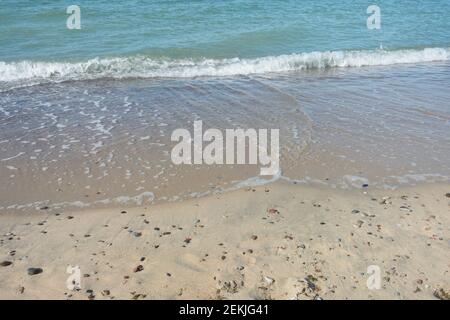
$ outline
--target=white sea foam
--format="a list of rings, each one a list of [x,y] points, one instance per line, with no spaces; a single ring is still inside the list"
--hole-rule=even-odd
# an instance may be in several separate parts
[[[81,201],[64,202],[56,203],[51,203],[51,209],[76,209],[94,207],[98,205],[119,205],[128,206],[132,205],[137,206],[141,206],[147,204],[151,204],[155,200],[155,196],[153,192],[147,191],[135,196],[121,196],[114,198],[110,199],[98,200],[90,203]],[[20,210],[33,208],[37,210],[41,210],[41,207],[49,204],[49,200],[44,201],[38,201],[33,203],[19,204],[14,204],[4,207],[0,207],[0,210]]]
[[[424,48],[426,49],[380,50],[339,51],[314,52],[246,59],[235,58],[229,59],[154,59],[144,56],[108,58],[97,58],[82,62],[46,62],[32,61],[10,62],[0,62],[0,82],[8,88],[48,82],[59,82],[69,80],[83,80],[105,78],[142,78],[175,77],[226,76],[256,74],[339,67],[355,67],[429,62],[450,60],[450,48]]]

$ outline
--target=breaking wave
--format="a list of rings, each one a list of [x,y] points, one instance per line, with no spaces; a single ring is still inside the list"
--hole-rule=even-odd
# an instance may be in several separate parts
[[[106,78],[187,78],[209,76],[226,76],[258,74],[342,67],[355,67],[441,61],[450,60],[450,48],[424,48],[426,49],[381,50],[337,51],[315,52],[264,57],[251,59],[232,58],[228,59],[156,59],[145,56],[138,56],[107,58],[96,58],[81,62],[48,62],[38,61],[0,62],[0,88],[12,88],[50,82],[60,82],[70,80],[84,80]]]

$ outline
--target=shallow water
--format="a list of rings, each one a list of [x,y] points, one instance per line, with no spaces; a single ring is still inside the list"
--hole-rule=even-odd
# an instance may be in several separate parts
[[[178,200],[264,182],[271,178],[258,177],[260,167],[252,165],[186,165],[176,166],[171,163],[170,152],[175,143],[169,140],[174,129],[183,127],[193,132],[193,121],[202,119],[205,129],[266,128],[280,129],[281,162],[282,178],[299,183],[321,184],[342,188],[359,188],[366,182],[372,187],[390,188],[427,181],[450,181],[450,162],[449,124],[450,118],[450,63],[427,63],[419,64],[270,74],[255,76],[214,77],[191,79],[142,79],[81,81],[39,85],[10,90],[0,95],[0,123],[3,128],[0,141],[1,156],[0,179],[5,182],[0,188],[1,210],[25,210],[49,206],[53,208],[75,208],[91,206],[135,205]]]

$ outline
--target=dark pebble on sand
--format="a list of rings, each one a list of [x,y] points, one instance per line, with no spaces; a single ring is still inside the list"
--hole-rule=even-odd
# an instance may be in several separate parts
[[[136,272],[140,272],[140,271],[144,270],[144,267],[141,265],[139,265],[133,270],[136,274]]]
[[[449,198],[450,198],[450,193],[446,193],[446,197]]]
[[[110,290],[104,290],[101,292],[103,296],[109,296],[110,294]]]
[[[132,234],[136,237],[141,237],[142,233],[140,232],[135,232]]]
[[[41,268],[37,268],[31,267],[33,268],[28,268],[27,271],[28,275],[35,275],[39,274],[43,272],[43,269]]]
[[[12,262],[10,261],[4,261],[0,263],[0,266],[4,267],[12,265]]]
[[[365,188],[369,187],[369,185],[367,184],[363,184],[362,187]]]

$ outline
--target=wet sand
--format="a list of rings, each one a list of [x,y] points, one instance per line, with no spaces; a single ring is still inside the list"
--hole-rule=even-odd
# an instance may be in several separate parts
[[[2,130],[0,141],[0,198],[0,212],[32,213],[47,205],[53,213],[70,210],[97,209],[117,206],[130,207],[181,201],[201,195],[218,193],[235,188],[237,184],[260,177],[260,165],[175,165],[170,157],[176,142],[170,140],[175,129],[183,128],[193,133],[193,121],[202,120],[204,130],[215,128],[224,133],[226,129],[280,129],[280,165],[283,178],[307,185],[351,189],[367,182],[373,187],[388,189],[422,183],[448,183],[450,179],[449,107],[450,66],[448,62],[426,64],[326,70],[322,71],[218,78],[178,79],[137,79],[81,81],[20,88],[0,93],[0,123]]]
[[[117,208],[55,213],[43,208],[38,213],[26,214],[0,213],[0,299],[244,299],[428,299],[447,298],[450,290],[450,230],[450,188],[448,184],[430,184],[388,191],[365,188],[346,190],[307,187],[283,182],[237,191],[174,203],[134,208]],[[81,289],[73,291],[67,288],[67,266],[79,266],[81,273]],[[366,283],[368,278],[367,269],[371,265],[380,266],[381,289],[369,290]]]

